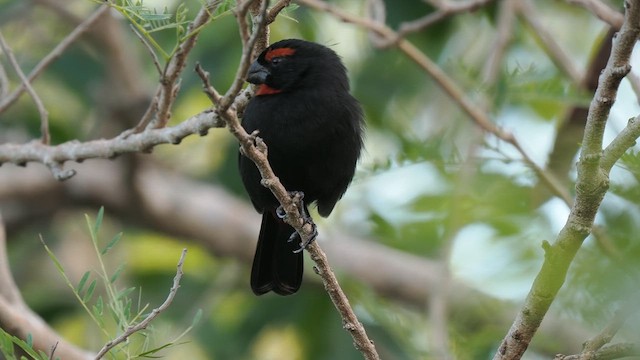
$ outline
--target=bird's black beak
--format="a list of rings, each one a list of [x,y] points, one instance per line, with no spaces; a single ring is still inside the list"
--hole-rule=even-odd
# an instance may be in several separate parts
[[[268,69],[266,68],[257,61],[253,62],[248,70],[246,81],[253,84],[265,84],[266,80],[269,73]]]

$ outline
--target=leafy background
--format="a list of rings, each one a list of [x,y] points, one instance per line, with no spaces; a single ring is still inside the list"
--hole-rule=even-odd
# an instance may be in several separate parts
[[[365,109],[367,124],[366,150],[352,185],[330,219],[319,219],[322,241],[336,234],[347,234],[428,259],[446,262],[444,284],[461,283],[483,295],[474,306],[456,307],[456,292],[450,294],[446,329],[452,354],[458,359],[490,359],[509,324],[518,303],[525,295],[543,257],[542,241],[552,241],[568,215],[566,204],[542,190],[536,176],[510,146],[480,132],[424,72],[395,49],[375,49],[364,31],[325,14],[294,5],[271,26],[271,42],[295,36],[331,46],[341,55],[349,70],[353,91]],[[182,247],[189,247],[182,285],[172,306],[154,324],[149,340],[159,346],[179,335],[203,311],[198,324],[178,344],[161,352],[165,358],[216,359],[360,359],[321,285],[310,276],[299,293],[293,297],[254,296],[247,287],[250,263],[213,252],[190,239],[159,232],[107,207],[100,237],[104,244],[119,231],[125,236],[105,258],[113,271],[124,264],[118,284],[135,287],[134,307],[141,303],[160,304],[166,297]],[[514,133],[537,164],[545,166],[570,109],[587,106],[591,93],[573,82],[549,57],[534,30],[518,18],[498,76],[489,82],[482,72],[496,37],[496,23],[500,8],[498,1],[475,12],[450,17],[408,38],[456,80],[477,104],[487,109],[496,123]],[[23,203],[0,197],[0,208],[7,221],[11,269],[28,304],[70,341],[95,350],[106,341],[78,305],[37,238],[41,236],[56,253],[75,282],[95,264],[83,213],[93,218],[102,204],[58,200],[52,210],[22,212]],[[608,233],[609,245],[588,239],[570,271],[570,277],[549,317],[587,335],[601,329],[622,301],[635,295],[638,272],[639,195],[640,157],[636,146],[616,167],[597,223]],[[136,108],[119,109],[108,56],[87,36],[59,58],[34,84],[49,110],[53,143],[115,135],[137,121]],[[436,358],[432,338],[437,331],[427,298],[424,303],[408,302],[375,292],[363,282],[336,268],[345,290],[384,359]],[[215,129],[205,137],[189,137],[178,146],[162,146],[136,160],[156,164],[169,174],[176,174],[220,187],[246,201],[235,166],[238,144],[225,130]],[[68,19],[55,13],[41,1],[0,0],[0,26],[24,69],[30,69],[73,27]],[[563,2],[536,0],[537,15],[581,72],[586,68],[606,34],[607,27],[586,10]],[[218,90],[229,87],[242,50],[230,1],[204,30],[188,62],[190,70],[197,60],[209,73]],[[20,143],[39,137],[40,118],[28,95],[0,116],[0,141]],[[184,71],[180,91],[170,125],[176,124],[210,106],[195,72]],[[147,49],[127,30],[128,56],[140,67],[134,82],[150,96],[157,77]],[[435,11],[424,1],[400,0],[386,3],[387,21],[392,27]],[[609,141],[638,110],[637,98],[625,80],[610,120]],[[555,352],[573,352],[581,343],[542,332],[527,358],[550,358]],[[201,4],[195,1],[146,1],[147,7],[192,19]],[[153,33],[159,45],[168,52],[175,44],[175,27]],[[85,14],[96,5],[89,1],[74,1],[65,6],[72,14]],[[354,13],[365,13],[364,3],[343,1],[338,5]],[[558,175],[572,192],[575,169]],[[638,322],[629,321],[620,336],[635,336]],[[387,270],[372,262],[370,269],[372,276]],[[0,171],[19,173],[23,170],[5,164]]]

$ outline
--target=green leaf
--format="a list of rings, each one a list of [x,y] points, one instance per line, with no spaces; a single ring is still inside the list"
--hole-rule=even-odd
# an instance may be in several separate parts
[[[102,317],[104,313],[104,303],[102,297],[103,296],[98,296],[96,303],[93,306],[93,313],[98,317]]]
[[[64,274],[66,272],[65,271],[62,265],[55,255],[46,244],[43,239],[41,235],[40,234],[40,239],[48,255],[54,263],[54,264],[60,273]]]
[[[194,317],[190,326],[191,327],[193,327],[199,323],[202,318],[203,314],[203,310],[199,308],[194,316]]]
[[[0,329],[3,334],[3,336],[7,336],[11,341],[11,342],[17,346],[34,359],[42,360],[46,360],[48,358],[40,358],[38,352],[33,349],[32,345],[17,337],[13,335],[7,333]],[[31,337],[31,333],[27,335],[27,341]],[[20,357],[24,359],[24,356]]]
[[[160,351],[173,345],[175,345],[174,344],[170,342],[161,346],[144,352],[137,355],[136,358],[160,358],[160,356],[151,356],[154,354]]]
[[[124,269],[125,268],[124,264],[120,264],[114,273],[110,278],[109,282],[112,284],[116,281],[119,276]]]
[[[103,217],[104,213],[104,207],[100,207],[96,220],[96,221],[93,227],[93,234],[97,236],[97,235],[102,224]]]
[[[131,299],[127,298],[125,298],[124,314],[126,319],[131,319],[132,313],[131,308],[132,310],[132,303]]]
[[[96,280],[94,279],[90,284],[84,297],[82,301],[85,303],[86,303],[92,298],[96,285]]]
[[[114,247],[120,240],[122,238],[123,234],[122,232],[118,233],[111,239],[111,240],[101,252],[101,255],[104,255]]]
[[[224,15],[230,14],[232,9],[234,5],[234,1],[230,0],[224,0],[224,2],[218,6],[215,12],[213,13],[212,18],[216,19],[217,18]]]
[[[84,287],[84,286],[90,275],[90,271],[86,271],[83,275],[77,287],[77,292],[80,293],[81,293]]]
[[[135,287],[131,287],[120,291],[116,296],[116,300],[119,300],[128,296],[131,292],[135,290]]]

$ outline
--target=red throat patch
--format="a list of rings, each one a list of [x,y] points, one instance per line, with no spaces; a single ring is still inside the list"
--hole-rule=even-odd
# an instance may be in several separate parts
[[[256,96],[268,95],[280,93],[283,90],[276,89],[269,86],[265,84],[260,84],[256,92]]]
[[[284,48],[277,48],[269,50],[265,55],[265,60],[270,61],[274,58],[278,57],[287,56],[293,55],[295,53],[295,49],[286,47]]]

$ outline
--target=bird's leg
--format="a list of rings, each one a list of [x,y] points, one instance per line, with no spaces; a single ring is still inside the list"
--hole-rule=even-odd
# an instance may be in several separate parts
[[[312,227],[312,234],[309,240],[301,244],[300,248],[295,250],[294,253],[299,253],[305,249],[310,243],[314,241],[318,234],[317,227],[308,213],[305,206],[303,201],[304,197],[304,193],[300,191],[290,191],[288,194],[293,200],[300,211],[303,222],[303,227],[308,224]],[[287,215],[282,205],[280,205],[276,210],[276,216],[284,221]],[[302,240],[299,233],[296,231],[294,231],[289,238],[288,242],[300,241]]]

